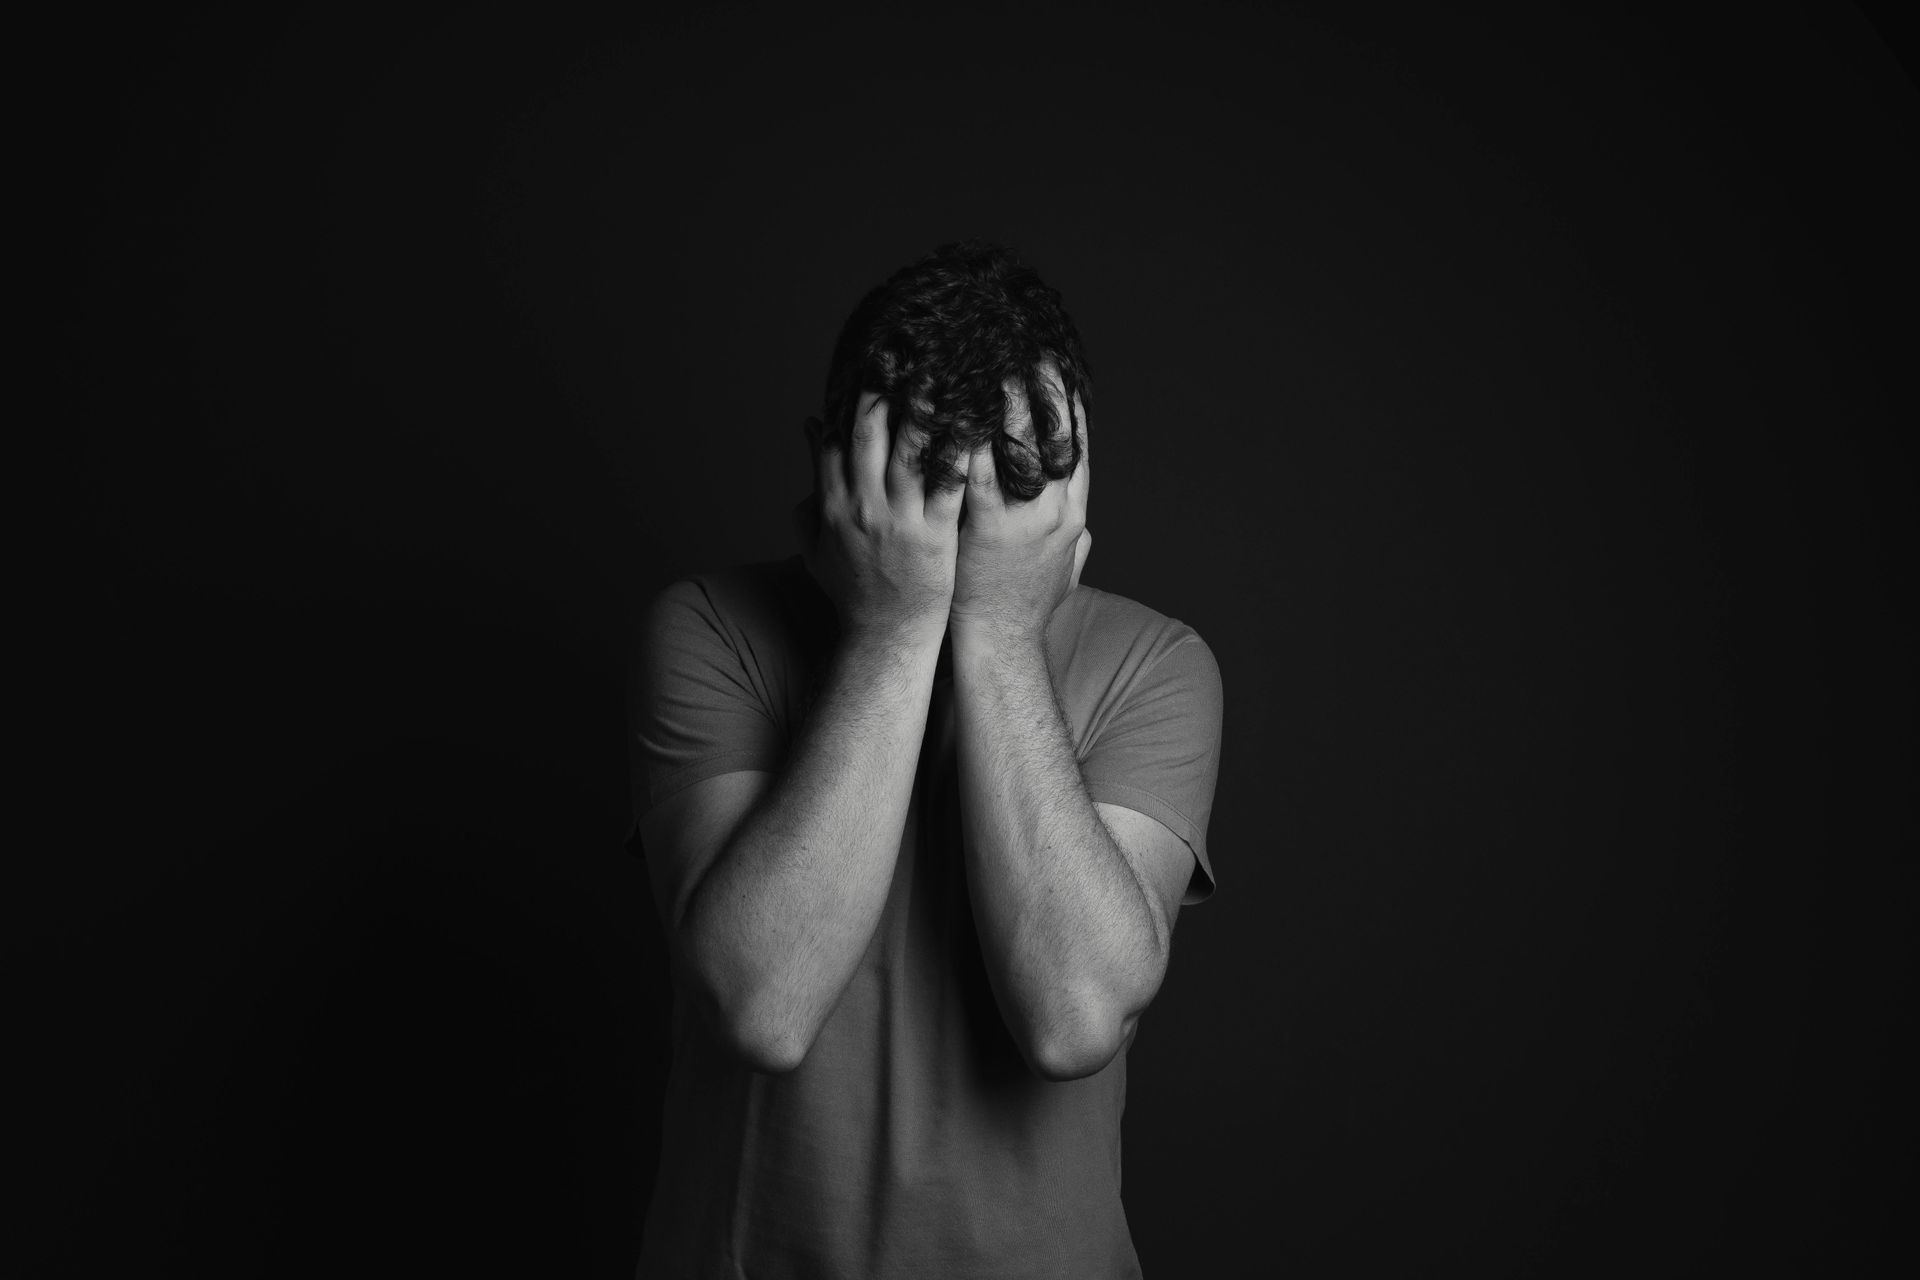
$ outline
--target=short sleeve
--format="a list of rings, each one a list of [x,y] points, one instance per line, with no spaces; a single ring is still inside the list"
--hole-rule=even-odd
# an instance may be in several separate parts
[[[1214,655],[1198,634],[1189,630],[1140,672],[1080,763],[1082,775],[1092,800],[1129,808],[1160,821],[1191,847],[1198,866],[1182,903],[1189,906],[1210,897],[1216,887],[1206,837],[1218,774],[1224,707],[1221,677]]]
[[[744,642],[699,579],[683,579],[668,586],[649,604],[629,688],[629,758],[635,820],[669,796],[704,779],[733,771],[779,769],[786,751],[786,733],[776,717],[772,699],[743,653]]]

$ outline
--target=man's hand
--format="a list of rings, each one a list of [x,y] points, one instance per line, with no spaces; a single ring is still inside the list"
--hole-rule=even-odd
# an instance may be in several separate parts
[[[839,610],[843,626],[850,632],[932,631],[936,639],[946,622],[953,595],[959,520],[965,489],[929,493],[916,466],[920,435],[904,428],[890,446],[885,398],[865,393],[846,448],[824,439],[820,422],[809,419],[820,516],[813,531],[803,530],[806,566]]]
[[[996,641],[1035,639],[1043,635],[1050,615],[1077,584],[1092,540],[1086,526],[1090,472],[1085,413],[1076,394],[1073,406],[1081,457],[1073,474],[1064,481],[1051,481],[1036,499],[1015,505],[1007,503],[999,485],[990,446],[971,453],[950,613],[957,643],[963,632]]]

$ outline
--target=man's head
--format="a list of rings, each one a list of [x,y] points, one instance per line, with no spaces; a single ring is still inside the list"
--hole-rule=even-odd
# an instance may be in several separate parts
[[[888,399],[891,431],[911,430],[924,437],[919,465],[930,486],[946,490],[964,483],[967,454],[991,441],[996,471],[1008,499],[1032,499],[1051,481],[1069,477],[1079,459],[1072,405],[1077,394],[1082,411],[1091,411],[1090,373],[1078,333],[1056,291],[1005,247],[972,240],[938,247],[867,293],[847,320],[836,343],[824,399],[823,430],[829,439],[846,440],[863,392],[877,392]]]

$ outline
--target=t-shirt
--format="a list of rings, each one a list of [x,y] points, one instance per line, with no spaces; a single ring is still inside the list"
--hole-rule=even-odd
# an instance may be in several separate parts
[[[788,1073],[757,1073],[731,1060],[690,1002],[676,995],[658,1182],[646,1219],[639,1276],[737,1280],[888,1277],[1107,1280],[1140,1274],[1121,1203],[1121,1122],[1125,1099],[1125,1050],[1096,1075],[1056,1084],[1027,1067],[994,1001],[973,920],[963,864],[950,672],[933,681],[929,719],[889,896],[868,949],[800,1066]],[[825,674],[839,631],[833,607],[797,557],[677,580],[652,603],[634,678],[632,777],[637,814],[700,780],[741,769],[778,772]],[[1081,584],[1054,611],[1047,632],[1050,672],[1089,795],[1155,817],[1191,847],[1196,861],[1185,903],[1201,902],[1215,886],[1205,835],[1216,781],[1222,717],[1220,672],[1208,647],[1192,628],[1126,598]]]

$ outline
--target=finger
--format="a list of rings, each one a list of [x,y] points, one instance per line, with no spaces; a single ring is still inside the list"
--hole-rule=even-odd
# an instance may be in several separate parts
[[[970,453],[964,503],[966,508],[977,513],[998,514],[1004,510],[1005,500],[1000,490],[991,443],[980,445]]]
[[[816,418],[809,417],[803,425],[812,451],[816,494],[821,509],[844,503],[847,489],[844,451],[828,440],[823,424]]]
[[[919,510],[923,497],[924,484],[920,475],[919,454],[926,438],[924,432],[908,425],[904,408],[895,426],[886,469],[885,482],[887,497],[898,511]]]
[[[883,500],[886,492],[886,470],[890,444],[888,429],[888,400],[876,393],[857,416],[853,428],[849,464],[852,495],[857,499]]]
[[[1068,498],[1069,516],[1083,523],[1086,517],[1090,488],[1090,464],[1089,431],[1085,411],[1077,392],[1072,400],[1075,437],[1079,444],[1079,459],[1068,483]]]
[[[936,482],[942,478],[938,475],[925,476],[924,518],[928,523],[943,526],[951,526],[957,523],[969,487],[967,483],[949,484],[945,487],[936,487]]]

